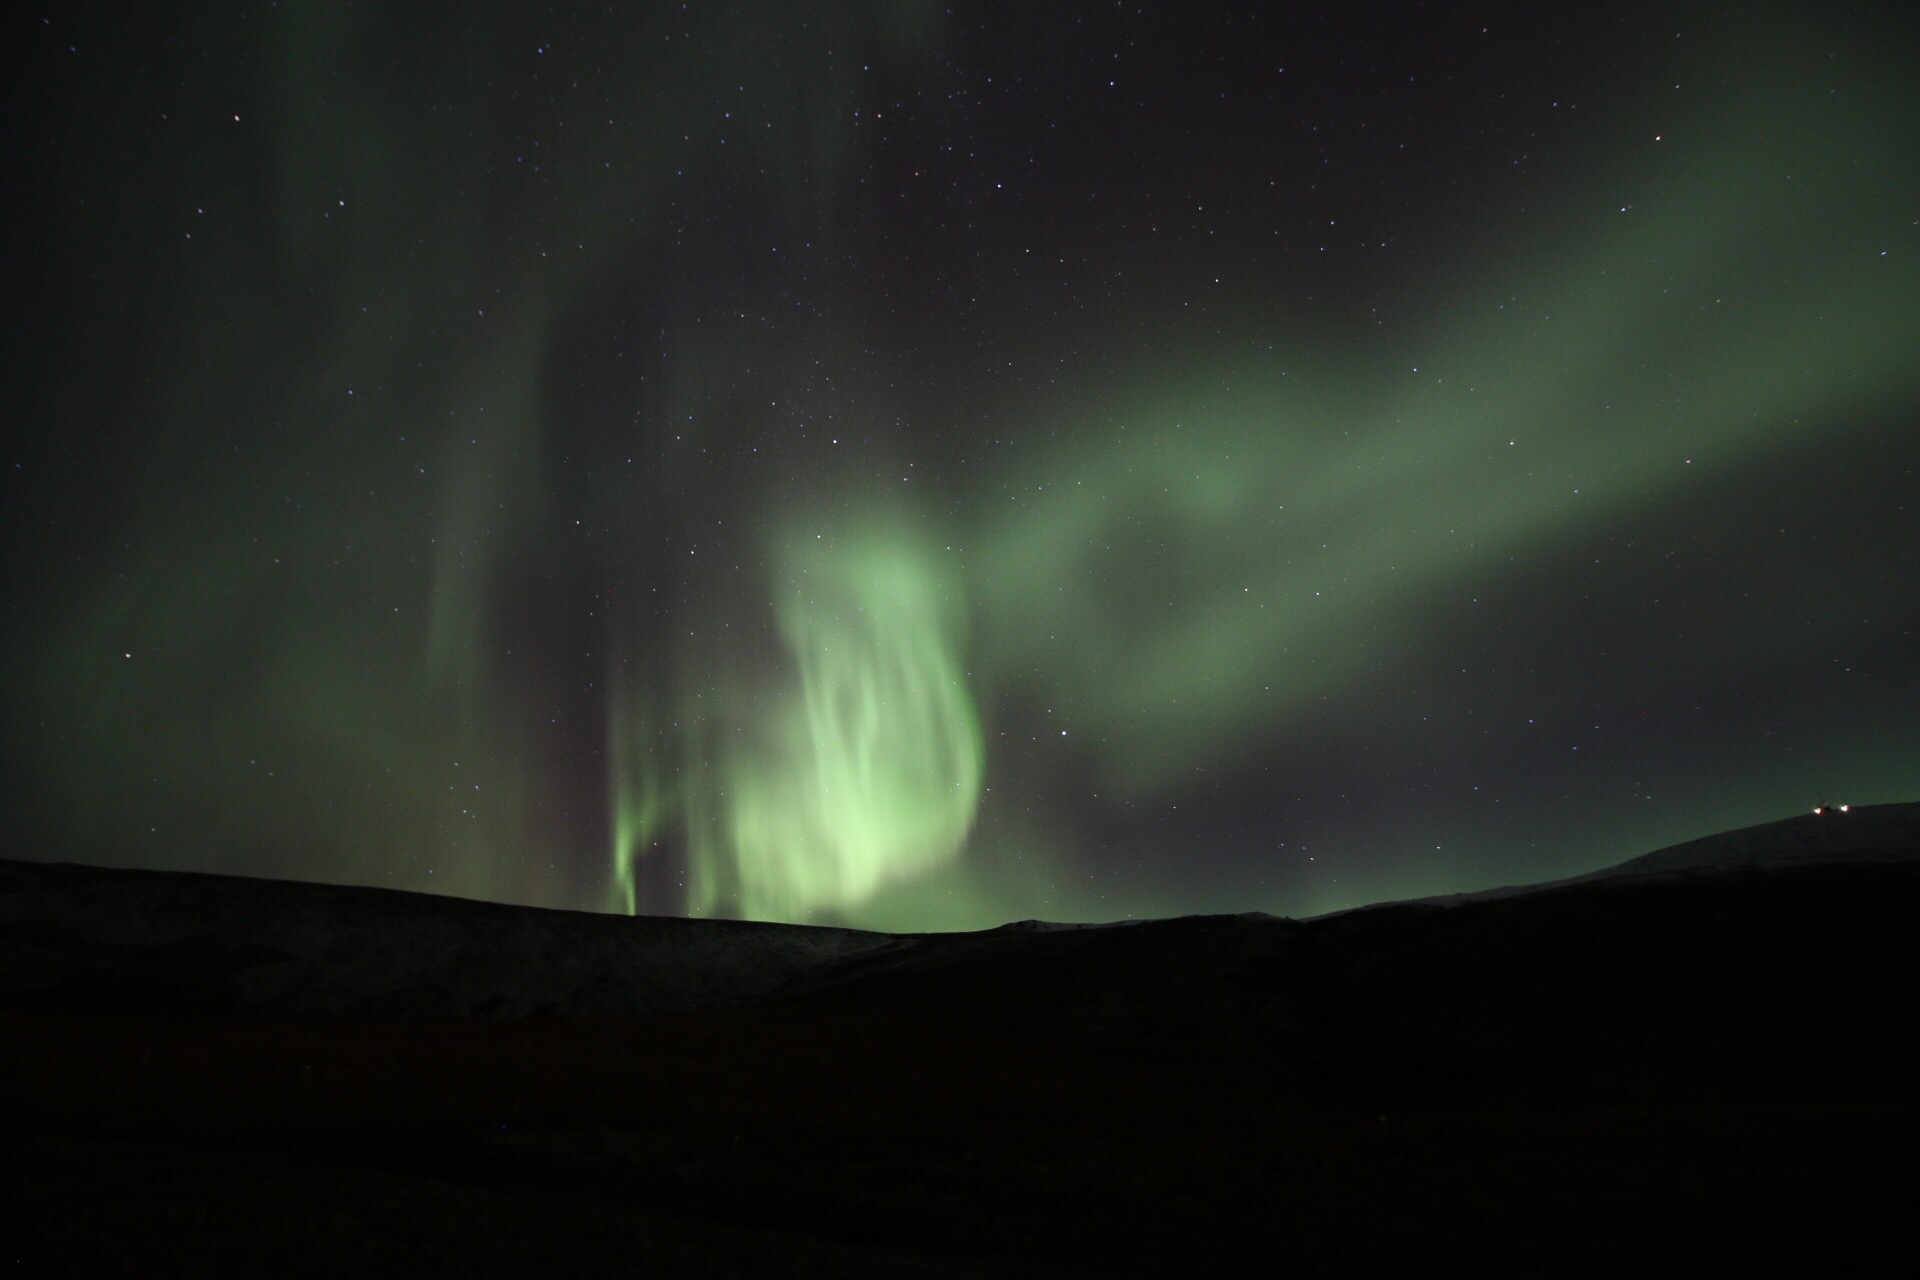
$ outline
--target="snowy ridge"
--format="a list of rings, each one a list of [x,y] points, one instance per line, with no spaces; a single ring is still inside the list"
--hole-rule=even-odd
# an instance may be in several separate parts
[[[1232,919],[1256,922],[1280,921],[1286,918],[1259,911],[1164,917],[1141,917],[1107,921],[1071,922],[1050,921],[1041,919],[1026,919],[1007,923],[982,932],[993,933],[1046,933],[1070,931],[1114,929],[1186,919]]]
[[[1068,922],[1029,918],[1004,924],[984,931],[990,933],[1046,933],[1095,929],[1121,928],[1150,922],[1151,918],[1129,919],[1110,921]]]
[[[1731,870],[1768,869],[1838,862],[1912,860],[1920,850],[1920,802],[1835,809],[1831,807],[1786,819],[1689,841],[1653,852],[1578,879],[1664,877]]]
[[[1841,808],[1830,806],[1805,814],[1683,842],[1599,870],[1559,880],[1379,904],[1354,910],[1406,905],[1449,906],[1489,901],[1587,885],[1669,881],[1740,872],[1760,872],[1823,865],[1920,864],[1920,802]]]

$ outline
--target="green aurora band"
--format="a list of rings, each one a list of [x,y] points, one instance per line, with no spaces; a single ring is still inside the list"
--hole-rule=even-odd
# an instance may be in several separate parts
[[[895,479],[821,489],[818,514],[741,515],[740,571],[696,578],[671,639],[627,601],[603,611],[604,758],[581,762],[556,724],[565,679],[528,661],[524,633],[558,616],[542,574],[571,553],[541,461],[555,336],[598,302],[623,236],[656,235],[681,129],[663,116],[625,146],[626,172],[580,182],[541,243],[567,266],[522,274],[488,243],[488,216],[451,195],[480,164],[458,129],[426,134],[371,94],[326,125],[299,107],[331,66],[378,70],[377,40],[295,10],[277,43],[284,73],[247,87],[272,122],[273,217],[254,229],[272,270],[236,251],[181,286],[151,403],[154,469],[98,561],[27,620],[6,703],[14,751],[57,820],[47,838],[111,848],[130,863],[354,881],[526,902],[904,928],[981,927],[1018,915],[1107,916],[1193,907],[1152,876],[1099,899],[1060,883],[1078,840],[1054,796],[1080,787],[1117,806],[1180,796],[1197,771],[1233,763],[1281,733],[1340,735],[1353,706],[1409,686],[1459,658],[1461,600],[1512,599],[1585,538],[1655,522],[1702,528],[1732,486],[1843,445],[1831,427],[1911,400],[1920,254],[1861,255],[1861,229],[1910,245],[1907,172],[1920,143],[1897,106],[1901,80],[1863,69],[1844,98],[1794,56],[1752,58],[1709,118],[1649,126],[1557,204],[1532,241],[1473,249],[1423,303],[1426,337],[1385,354],[1336,355],[1263,324],[1200,352],[1181,347],[1068,413],[1034,408],[1005,461],[951,478],[951,510],[901,500]],[[806,145],[766,142],[780,218],[830,238],[830,189],[855,144],[824,127]],[[1571,872],[1597,858],[1767,816],[1770,777],[1745,797],[1702,797],[1676,829],[1595,830],[1557,852]],[[1916,743],[1861,733],[1830,752],[1858,802],[1912,798]],[[1436,862],[1244,905],[1297,912],[1463,886]],[[1850,625],[1840,610],[1789,618],[1772,595],[1730,620],[1764,667]],[[928,8],[880,6],[875,41],[907,65],[937,40]],[[781,120],[825,119],[803,76],[763,74],[750,93]],[[691,103],[714,91],[687,62],[655,55],[660,94]],[[717,337],[675,352],[682,372],[745,363]],[[596,875],[569,874],[581,852],[552,842],[605,828]],[[588,518],[657,500],[618,493],[580,503]],[[662,393],[643,405],[655,425],[693,416]],[[727,85],[762,54],[743,46],[712,74]],[[305,289],[313,313],[280,317],[276,292]],[[1016,743],[1008,705],[1048,725]],[[1410,839],[1382,816],[1378,839]]]
[[[960,659],[962,600],[930,552],[912,550],[903,532],[858,535],[849,546],[807,547],[787,565],[777,621],[797,667],[793,688],[755,698],[744,742],[728,751],[726,808],[718,831],[697,843],[693,910],[708,913],[729,897],[727,879],[736,881],[739,909],[750,918],[804,919],[820,910],[858,907],[887,881],[913,876],[956,856],[967,834],[980,793],[984,746]]]
[[[614,909],[635,909],[635,862],[649,853],[676,813],[685,821],[691,854],[690,911],[794,921],[857,908],[887,882],[911,878],[959,855],[974,817],[984,765],[983,740],[962,664],[964,601],[957,581],[905,526],[872,524],[842,537],[796,535],[779,555],[781,593],[774,612],[787,660],[779,681],[741,690],[739,672],[725,673],[714,687],[733,692],[718,711],[709,751],[692,748],[699,765],[680,769],[678,790],[667,771],[637,767],[657,742],[658,728],[625,691],[616,694],[612,710]]]

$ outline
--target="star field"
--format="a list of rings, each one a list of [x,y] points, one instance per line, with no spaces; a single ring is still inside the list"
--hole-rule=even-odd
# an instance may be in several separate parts
[[[477,3],[442,12],[303,4],[50,12],[25,29],[27,110],[13,148],[21,264],[9,347],[17,429],[6,449],[5,742],[23,848],[74,860],[366,883],[548,905],[937,929],[1209,910],[1305,915],[1373,900],[1551,878],[1824,802],[1904,802],[1920,790],[1920,177],[1911,29],[1875,7],[1346,7],[738,2],[615,11]]]

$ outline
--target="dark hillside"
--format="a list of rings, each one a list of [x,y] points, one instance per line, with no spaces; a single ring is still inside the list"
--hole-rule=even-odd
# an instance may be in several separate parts
[[[7,994],[0,1079],[14,1247],[37,1266],[104,1274],[178,1272],[775,1275],[1088,1275],[1457,1268],[1599,1274],[1646,1265],[1862,1267],[1915,1243],[1913,974],[1920,972],[1920,866],[1884,860],[1647,882],[1608,882],[1448,907],[1406,904],[1303,923],[1247,916],[900,938],[706,922],[630,921],[276,884],[6,865]],[[382,970],[407,999],[390,1004],[324,945],[266,945],[216,902],[325,933],[326,919],[406,921],[443,939],[474,912],[491,926]],[[677,972],[674,947],[621,951],[618,931],[675,944],[727,983],[675,979],[673,1006],[609,1016],[566,991],[632,992]],[[557,955],[597,956],[505,984],[483,937],[521,948],[530,929]],[[130,901],[199,901],[197,924],[128,932]],[[498,1016],[540,990],[582,1016]],[[472,972],[495,974],[497,1003],[472,999]]]

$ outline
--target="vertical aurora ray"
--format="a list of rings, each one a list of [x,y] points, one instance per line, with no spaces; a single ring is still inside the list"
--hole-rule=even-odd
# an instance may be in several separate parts
[[[609,830],[612,843],[608,910],[633,915],[638,908],[637,874],[641,860],[647,857],[673,816],[674,799],[657,754],[665,749],[653,716],[649,712],[648,696],[616,667],[608,675],[607,737]]]
[[[631,905],[635,859],[669,807],[683,815],[688,851],[688,909],[694,913],[802,921],[857,908],[885,886],[928,872],[959,855],[973,821],[985,772],[982,734],[963,665],[964,596],[935,553],[901,527],[875,522],[838,537],[794,535],[777,557],[779,590],[772,617],[782,652],[775,671],[754,670],[737,654],[687,682],[717,695],[712,711],[685,704],[678,722],[684,767],[671,789],[646,770],[618,765],[613,858],[617,898]],[[609,715],[620,743],[656,741],[632,697],[617,697]]]
[[[792,533],[775,556],[778,592],[769,612],[779,652],[687,651],[678,685],[678,713],[668,726],[656,721],[638,690],[616,684],[609,709],[612,743],[612,907],[635,911],[639,865],[668,822],[677,824],[685,840],[685,911],[801,922],[855,911],[879,891],[956,859],[972,827],[985,771],[985,749],[964,663],[967,606],[961,584],[936,551],[893,522],[874,520],[839,535]],[[662,749],[679,764],[659,769]]]
[[[758,746],[736,759],[727,797],[726,835],[739,868],[742,910],[752,916],[794,917],[821,907],[857,906],[888,881],[917,874],[957,855],[970,828],[981,785],[984,746],[960,659],[962,597],[927,548],[915,548],[901,532],[865,531],[838,545],[803,545],[785,566],[786,593],[778,609],[779,631],[794,660],[796,684],[771,710]]]

